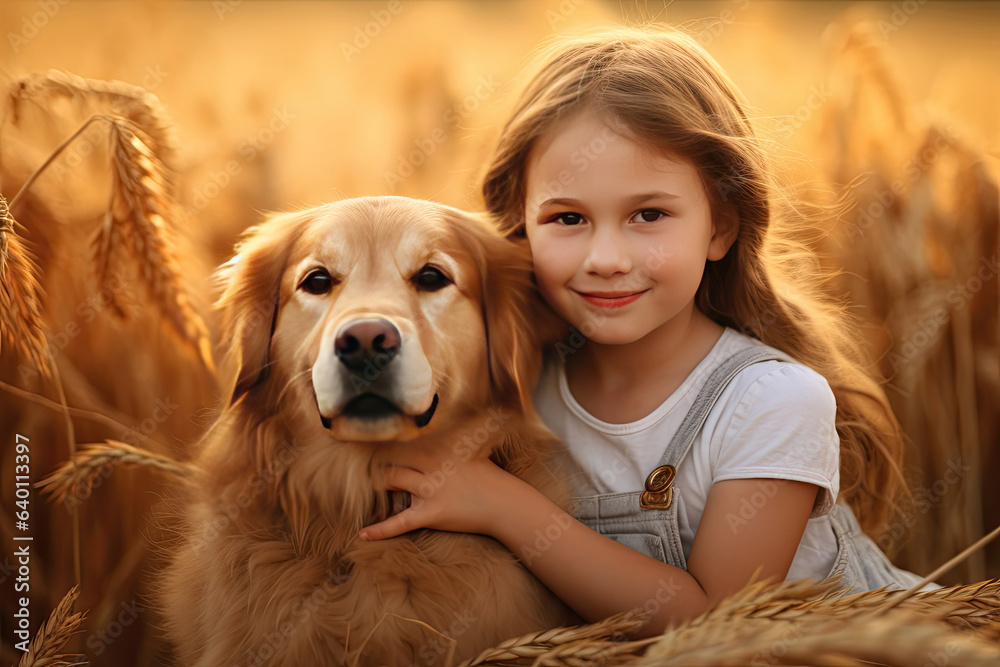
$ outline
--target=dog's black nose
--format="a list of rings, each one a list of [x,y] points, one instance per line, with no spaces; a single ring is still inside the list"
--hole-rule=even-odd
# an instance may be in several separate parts
[[[350,322],[341,327],[335,338],[335,354],[350,370],[355,372],[363,370],[367,361],[371,360],[379,369],[383,368],[398,354],[401,343],[399,330],[390,322],[381,318],[366,318]]]

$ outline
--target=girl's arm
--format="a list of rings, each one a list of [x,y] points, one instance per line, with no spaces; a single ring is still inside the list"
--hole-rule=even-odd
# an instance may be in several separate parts
[[[409,467],[394,466],[386,471],[386,488],[410,491],[412,507],[362,531],[362,539],[384,539],[421,527],[491,535],[507,546],[549,589],[582,617],[593,622],[632,608],[651,609],[653,616],[635,637],[660,635],[668,625],[694,617],[747,584],[759,566],[761,578],[785,579],[808,520],[819,487],[798,481],[741,479],[718,482],[712,487],[688,560],[688,570],[667,565],[607,538],[581,524],[526,483],[485,459],[468,462],[444,475],[429,473],[444,470],[430,461],[412,462]],[[773,493],[761,494],[761,484],[766,484]]]
[[[810,483],[762,480],[775,486],[775,494],[759,508],[749,501],[761,497],[760,480],[729,480],[713,485],[688,561],[688,571],[660,562],[593,531],[561,511],[536,490],[529,487],[518,494],[509,511],[497,517],[493,535],[516,554],[542,582],[586,620],[593,622],[629,608],[651,609],[654,615],[637,636],[660,635],[667,626],[700,614],[725,597],[744,587],[759,566],[763,568],[759,577],[784,580],[802,537],[818,488]],[[756,510],[752,517],[745,507]]]

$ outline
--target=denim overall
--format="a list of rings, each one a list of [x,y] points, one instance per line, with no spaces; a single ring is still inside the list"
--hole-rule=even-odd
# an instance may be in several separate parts
[[[644,491],[606,494],[574,498],[574,516],[593,530],[657,560],[684,569],[687,565],[680,537],[676,496],[683,490],[672,485],[676,470],[685,457],[715,404],[730,381],[741,371],[753,363],[770,360],[793,362],[791,358],[775,350],[757,347],[743,350],[726,360],[711,374],[653,472],[647,478]],[[843,588],[854,587],[851,593],[874,590],[883,587],[907,589],[921,581],[922,577],[895,567],[877,545],[863,532],[851,508],[844,503],[836,503],[828,514],[839,546],[835,564],[827,576],[841,575]],[[923,590],[938,588],[938,584],[928,584]]]

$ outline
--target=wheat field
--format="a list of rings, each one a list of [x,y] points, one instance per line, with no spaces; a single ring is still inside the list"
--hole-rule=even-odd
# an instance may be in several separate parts
[[[548,37],[603,25],[657,21],[684,26],[708,48],[755,106],[755,121],[784,159],[785,177],[807,201],[843,200],[850,208],[804,236],[831,273],[829,293],[848,303],[909,442],[905,471],[913,495],[876,539],[896,563],[924,576],[1000,524],[1000,331],[998,327],[998,239],[1000,2],[600,2],[588,0],[485,2],[289,2],[271,1],[107,2],[38,0],[0,3],[0,419],[3,514],[0,521],[4,664],[60,664],[52,655],[84,656],[93,665],[169,665],[148,595],[151,578],[174,539],[175,486],[219,398],[210,272],[229,257],[238,234],[266,211],[310,206],[344,197],[397,193],[480,210],[476,183],[532,51]],[[842,596],[828,586],[754,585],[701,619],[641,646],[609,641],[635,619],[611,619],[605,626],[519,639],[480,657],[480,664],[920,664],[942,650],[953,664],[996,664],[997,611],[1000,543],[979,548],[936,580],[949,585],[948,600],[918,596],[887,610],[884,597]],[[25,662],[9,641],[15,603],[15,458],[18,433],[29,439],[32,482],[48,479],[49,495],[36,490],[30,502],[32,636],[48,643]]]

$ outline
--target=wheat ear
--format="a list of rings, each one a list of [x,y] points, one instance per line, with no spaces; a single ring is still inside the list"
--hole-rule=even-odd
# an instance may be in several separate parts
[[[36,104],[43,108],[51,108],[61,99],[75,100],[81,102],[91,101],[111,115],[122,117],[142,128],[152,142],[150,146],[159,157],[168,164],[172,161],[177,144],[172,122],[156,95],[139,86],[115,80],[87,79],[68,72],[53,69],[43,73],[39,72],[29,74],[15,81],[9,90],[12,103],[12,115],[16,118],[20,104],[27,102]]]
[[[214,370],[207,327],[199,314],[192,308],[186,291],[182,285],[166,221],[181,213],[174,201],[169,170],[150,147],[153,142],[137,125],[122,117],[98,115],[90,118],[56,148],[53,152],[29,177],[11,202],[17,202],[66,147],[82,134],[83,130],[95,121],[108,121],[112,170],[112,184],[107,213],[92,242],[99,283],[111,297],[110,307],[121,317],[127,316],[115,297],[117,291],[112,270],[124,266],[131,251],[141,268],[142,276],[162,314],[171,327],[209,369]]]
[[[696,666],[757,665],[848,666],[877,665],[905,667],[926,664],[958,664],[968,666],[1000,665],[1000,648],[975,634],[961,632],[915,611],[899,608],[877,618],[862,614],[840,618],[815,614],[811,622],[763,620],[734,615],[714,622],[667,632],[636,664],[646,666],[669,664]],[[945,662],[932,663],[939,655]]]
[[[154,301],[173,330],[196,352],[207,367],[214,368],[207,328],[199,314],[191,307],[187,293],[181,282],[167,221],[180,213],[173,200],[172,187],[167,169],[148,145],[150,141],[138,126],[122,118],[114,117],[109,129],[113,170],[113,185],[110,204],[104,222],[94,241],[95,260],[103,287],[112,283],[112,269],[121,265],[125,246],[129,246],[140,264],[142,276]]]
[[[126,443],[109,439],[105,443],[89,443],[70,460],[65,462],[47,477],[35,485],[57,502],[63,502],[67,496],[85,496],[90,490],[97,476],[105,470],[122,464],[139,465],[167,472],[181,478],[191,477],[196,467],[192,464],[177,461],[164,455],[154,454]]]
[[[37,266],[16,232],[17,223],[11,214],[5,197],[0,194],[0,347],[8,345],[16,349],[47,375],[51,374],[48,360],[44,321],[42,317],[39,295],[41,290],[37,277]]]
[[[770,587],[767,583],[752,584],[721,603],[714,613],[713,619],[726,615],[740,615],[747,618],[792,621],[809,618],[813,614],[820,613],[828,616],[845,617],[865,611],[878,612],[900,595],[901,591],[881,589],[851,594],[848,590],[839,590],[839,579],[832,578],[818,582],[807,580],[789,580]],[[959,585],[918,593],[898,603],[904,608],[960,627],[973,629],[988,636],[1000,635],[1000,578],[967,585]],[[707,618],[698,622],[708,622]]]
[[[551,664],[584,665],[614,665],[625,656],[634,656],[635,649],[652,643],[656,638],[631,642],[619,642],[614,640],[640,628],[648,618],[648,612],[640,610],[631,610],[607,618],[597,623],[570,627],[562,627],[534,633],[511,639],[483,652],[476,657],[461,663],[459,667],[510,665]]]
[[[79,631],[79,627],[87,612],[71,613],[80,589],[75,585],[63,598],[53,611],[47,620],[42,621],[37,632],[30,642],[28,650],[18,663],[18,667],[70,667],[81,663],[68,661],[66,656],[60,654],[65,644],[72,635]]]

